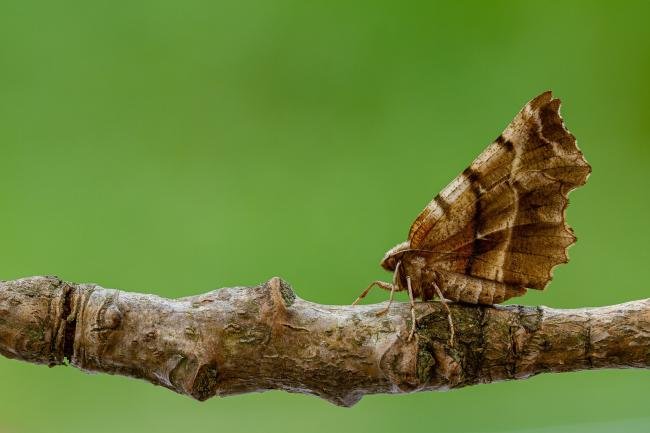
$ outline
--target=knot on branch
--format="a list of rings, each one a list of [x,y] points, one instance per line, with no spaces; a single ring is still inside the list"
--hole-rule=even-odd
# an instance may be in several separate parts
[[[288,283],[278,277],[272,277],[265,285],[270,291],[275,304],[280,308],[284,308],[285,309],[292,306],[296,299],[296,294]]]

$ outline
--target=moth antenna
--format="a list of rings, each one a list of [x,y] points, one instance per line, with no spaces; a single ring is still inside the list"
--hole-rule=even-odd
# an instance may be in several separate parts
[[[428,249],[416,248],[411,248],[400,251],[401,252],[428,252],[442,254],[447,254],[451,255],[456,253],[452,251],[453,252],[445,251]]]

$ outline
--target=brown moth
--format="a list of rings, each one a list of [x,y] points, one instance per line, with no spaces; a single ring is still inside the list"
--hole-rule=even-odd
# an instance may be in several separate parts
[[[420,214],[410,228],[408,240],[389,250],[381,262],[382,267],[393,273],[393,283],[375,281],[360,295],[355,304],[375,285],[391,291],[390,302],[395,291],[408,291],[411,302],[412,323],[411,338],[415,327],[413,299],[430,300],[436,296],[442,300],[488,305],[500,303],[512,297],[523,295],[527,288],[543,290],[552,278],[552,270],[556,265],[568,262],[567,248],[577,240],[565,219],[568,192],[586,183],[591,168],[578,148],[574,136],[565,128],[559,112],[560,100],[552,98],[551,92],[547,91],[526,104],[500,136],[479,155],[477,159],[434,198]],[[451,332],[453,342],[453,324],[449,315]]]

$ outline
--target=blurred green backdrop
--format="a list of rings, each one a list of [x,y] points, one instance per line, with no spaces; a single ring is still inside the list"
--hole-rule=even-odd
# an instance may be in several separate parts
[[[587,186],[572,194],[568,217],[580,240],[571,250],[572,262],[556,270],[554,281],[545,293],[530,293],[520,302],[561,307],[604,305],[648,296],[650,230],[647,226],[650,153],[650,11],[649,2],[461,2],[139,1],[5,1],[0,2],[0,279],[52,273],[68,280],[174,297],[200,293],[217,287],[256,284],[278,274],[293,284],[300,297],[323,303],[348,304],[371,279],[388,277],[377,264],[386,249],[403,240],[416,214],[501,131],[525,102],[547,88],[563,99],[563,115],[594,170]],[[342,409],[312,397],[274,392],[197,402],[143,382],[104,375],[89,376],[69,367],[50,369],[1,358],[0,432],[255,432],[408,431],[488,432],[507,431],[556,432],[649,431],[648,371],[605,371],[539,376],[529,380],[472,387],[447,393],[366,397],[353,409]],[[370,295],[369,302],[385,300],[386,292]]]

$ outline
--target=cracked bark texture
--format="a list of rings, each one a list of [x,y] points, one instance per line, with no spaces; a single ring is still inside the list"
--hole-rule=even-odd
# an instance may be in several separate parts
[[[218,396],[277,389],[320,396],[338,405],[351,406],[366,394],[442,390],[509,379],[521,379],[544,372],[558,372],[606,368],[648,368],[650,364],[650,299],[606,307],[560,310],[545,307],[450,305],[456,330],[455,345],[450,346],[447,316],[439,302],[417,303],[417,328],[414,340],[406,341],[411,327],[409,305],[396,302],[386,315],[376,316],[386,303],[362,306],[327,306],[298,299],[289,285],[276,277],[261,286],[226,288],[200,295],[171,300],[148,294],[130,293],[89,284],[72,284],[53,277],[36,277],[0,282],[0,354],[6,357],[51,366],[67,364],[89,371],[137,377],[200,400]]]

